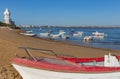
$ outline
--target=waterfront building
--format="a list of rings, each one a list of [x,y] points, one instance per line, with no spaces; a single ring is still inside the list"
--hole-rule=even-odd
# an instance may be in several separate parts
[[[6,10],[4,12],[4,23],[11,25],[15,25],[10,16],[11,15],[10,11],[6,8]]]

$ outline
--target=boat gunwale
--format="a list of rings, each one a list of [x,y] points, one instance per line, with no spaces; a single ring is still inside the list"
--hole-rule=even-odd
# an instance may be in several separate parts
[[[81,65],[77,66],[79,65],[74,66],[76,65],[70,66],[66,66],[53,64],[41,62],[37,62],[32,60],[20,58],[14,58],[12,61],[13,64],[16,64],[28,67],[33,68],[39,69],[43,69],[53,71],[62,72],[77,73],[104,73],[119,72],[120,71],[120,67],[111,67],[97,66],[83,66]]]

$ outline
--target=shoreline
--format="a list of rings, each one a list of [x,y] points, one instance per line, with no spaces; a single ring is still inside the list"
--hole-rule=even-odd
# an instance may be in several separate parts
[[[89,46],[77,44],[67,42],[55,40],[53,39],[41,38],[35,37],[33,37],[41,40],[45,40],[46,41],[59,43],[66,44],[74,46],[87,47],[85,48],[98,49],[105,50],[116,51],[120,51],[120,50],[107,48],[102,48],[91,46]]]
[[[69,46],[65,48],[67,48],[71,47],[78,48],[83,48],[88,49],[95,50],[95,49],[99,51],[100,50],[107,51],[113,53],[110,51],[116,52],[114,51],[119,52],[120,52],[120,50],[111,49],[107,48],[101,48],[90,46],[79,45],[71,43],[65,42],[54,40],[43,38],[32,37],[21,35],[18,33],[23,32],[22,30],[18,30],[14,29],[15,30],[9,30],[5,28],[6,29],[2,29],[2,30],[6,30],[10,32],[11,32],[11,33],[17,35],[18,38],[20,35],[20,38],[23,42],[25,38],[26,39],[28,39],[26,40],[32,39],[32,40],[28,42],[33,42],[33,40],[35,44],[38,44],[34,41],[37,40],[38,42],[42,42],[42,41],[45,43],[42,43],[46,45],[47,43],[45,42],[51,43],[53,45],[57,45],[55,44],[60,45],[65,46],[63,45]],[[13,40],[14,39],[14,35],[13,36],[12,41],[15,41],[16,43],[16,44],[19,42],[16,42],[18,39]],[[7,35],[4,39],[5,41],[10,42],[12,42],[10,40],[6,40],[7,37]],[[45,47],[43,46],[35,45],[34,47],[38,46],[37,47],[37,48],[41,47]],[[26,45],[24,43],[23,47],[26,46],[28,46],[29,48],[28,43],[26,43]],[[47,47],[46,49],[48,48],[48,49],[51,49],[49,48],[48,47],[49,46],[44,46]],[[85,57],[90,57],[88,55]],[[0,39],[2,39],[1,37],[0,35]],[[56,46],[60,48],[62,47]],[[21,43],[19,41],[20,45]],[[93,53],[95,53],[94,51]],[[10,35],[11,37],[11,34]],[[53,50],[54,52],[54,49]]]
[[[120,50],[118,50],[99,48],[87,46],[85,46],[73,44],[68,43],[54,40],[52,40],[41,38],[31,37],[18,34],[23,31],[22,30],[16,29],[10,30],[7,28],[0,28],[0,59],[4,61],[1,61],[0,66],[0,71],[1,71],[0,75],[0,79],[2,78],[3,79],[22,79],[18,73],[16,71],[11,65],[11,61],[13,57],[14,58],[16,54],[20,54],[20,56],[24,56],[25,55],[24,53],[25,51],[18,48],[21,47],[27,47],[38,48],[43,49],[52,50],[57,53],[60,54],[71,55],[77,57],[85,57],[83,58],[92,57],[100,57],[104,55],[109,53],[109,52],[113,55],[120,55]]]

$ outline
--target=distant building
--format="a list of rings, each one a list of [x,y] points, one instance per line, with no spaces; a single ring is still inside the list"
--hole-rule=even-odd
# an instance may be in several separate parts
[[[4,12],[4,23],[11,25],[15,25],[13,21],[11,20],[10,15],[11,15],[10,11],[6,8],[6,10]]]

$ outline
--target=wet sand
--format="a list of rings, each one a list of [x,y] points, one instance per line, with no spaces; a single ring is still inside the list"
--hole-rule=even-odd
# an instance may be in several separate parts
[[[23,79],[20,76],[12,66],[11,67],[11,62],[12,58],[14,58],[16,54],[23,56],[24,56],[25,51],[19,48],[20,47],[27,47],[38,48],[43,49],[52,50],[57,53],[61,54],[72,55],[70,56],[81,57],[102,57],[104,55],[109,53],[109,52],[114,55],[120,55],[120,50],[116,50],[106,49],[96,48],[84,46],[81,46],[72,44],[64,43],[52,40],[43,39],[32,37],[30,37],[18,34],[22,31],[20,30],[10,30],[6,28],[0,28],[0,61],[1,59],[0,64],[0,79]]]

